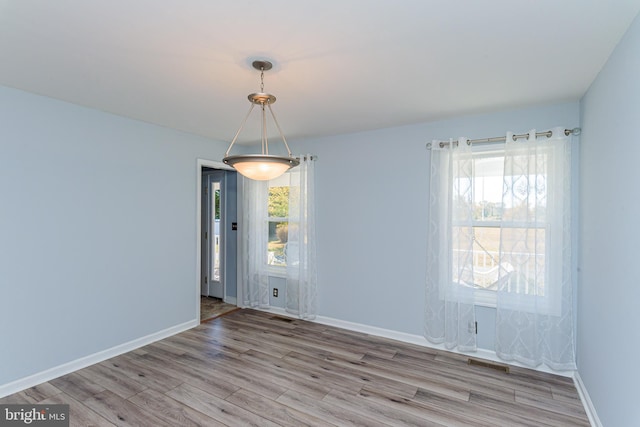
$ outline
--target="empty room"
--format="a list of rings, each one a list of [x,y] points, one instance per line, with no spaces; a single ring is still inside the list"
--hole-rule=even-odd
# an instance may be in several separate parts
[[[328,1],[114,0],[109,2],[4,0],[0,8],[0,425],[82,426],[272,426],[640,426],[640,407],[635,400],[640,374],[635,356],[640,352],[636,253],[640,143],[632,126],[640,116],[640,0],[585,1],[512,1],[358,0]]]

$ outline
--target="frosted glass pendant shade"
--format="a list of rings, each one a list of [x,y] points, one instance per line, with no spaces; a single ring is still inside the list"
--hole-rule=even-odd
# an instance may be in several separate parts
[[[273,179],[281,175],[291,168],[298,165],[299,161],[294,158],[269,155],[256,154],[252,155],[236,155],[223,158],[224,163],[230,165],[242,175],[253,180],[268,180]]]

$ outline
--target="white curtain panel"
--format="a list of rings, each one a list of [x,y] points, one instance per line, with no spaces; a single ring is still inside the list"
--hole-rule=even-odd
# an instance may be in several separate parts
[[[496,352],[499,357],[532,366],[543,364],[558,370],[575,369],[575,351],[571,238],[571,139],[564,134],[564,128],[553,128],[551,137],[536,138],[535,130],[530,131],[528,140],[513,141],[512,134],[507,134],[505,149],[503,200],[504,211],[501,223],[500,260],[514,267],[507,280],[498,280],[496,330]]]
[[[285,248],[286,260],[286,311],[305,319],[314,319],[317,313],[317,279],[316,256],[315,207],[314,180],[314,162],[311,155],[300,156],[300,165],[290,171],[288,241]]]
[[[269,307],[269,279],[266,269],[266,252],[268,236],[267,210],[268,206],[268,181],[259,181],[243,178],[243,204],[242,241],[244,252],[242,259],[243,289],[243,305],[248,307],[265,308]]]
[[[436,141],[432,145],[430,167],[430,185],[426,293],[424,334],[429,341],[439,344],[443,343],[448,349],[457,348],[462,351],[476,351],[474,297],[474,288],[467,285],[473,283],[472,173],[472,152],[466,138],[461,138],[457,141],[452,141],[442,149]]]

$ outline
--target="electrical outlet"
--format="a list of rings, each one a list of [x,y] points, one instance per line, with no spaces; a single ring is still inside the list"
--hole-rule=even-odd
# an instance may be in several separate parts
[[[278,288],[273,288],[273,297],[278,297]]]

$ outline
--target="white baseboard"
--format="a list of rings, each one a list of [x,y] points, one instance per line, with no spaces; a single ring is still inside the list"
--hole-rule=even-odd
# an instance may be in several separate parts
[[[574,371],[554,371],[544,365],[534,368],[512,361],[505,361],[499,358],[494,351],[483,349],[479,349],[473,353],[467,352],[461,352],[454,349],[447,349],[444,345],[431,343],[424,337],[420,335],[410,334],[386,329],[322,316],[318,316],[315,321],[319,323],[368,334],[426,347],[479,358],[513,366],[521,367],[525,368],[567,377],[573,377]]]
[[[96,353],[66,363],[9,383],[0,385],[0,398],[26,389],[51,380],[102,361],[136,349],[146,345],[192,328],[200,323],[196,320],[192,320],[130,341]]]
[[[421,346],[479,358],[503,364],[520,367],[572,378],[575,371],[554,371],[544,365],[534,368],[512,361],[505,361],[499,358],[494,351],[483,349],[479,349],[475,352],[471,353],[447,349],[444,345],[431,343],[427,339],[420,335],[410,334],[362,324],[347,321],[324,316],[317,316],[312,322],[333,326],[352,331],[359,332]],[[271,307],[267,309],[258,309],[276,314],[294,318],[298,318],[279,307]]]
[[[602,427],[602,424],[598,416],[595,408],[593,404],[587,391],[586,387],[581,378],[580,374],[576,371],[573,378],[577,390],[590,422],[591,426],[596,427]]]
[[[443,345],[437,345],[430,342],[422,336],[395,331],[363,324],[356,323],[323,316],[317,316],[314,322],[337,327],[352,331],[359,332],[381,337],[392,339],[403,342],[460,354],[470,355],[487,360],[520,367],[531,368],[521,364],[512,362],[507,362],[497,357],[496,353],[492,351],[481,349],[473,353],[463,353],[458,351],[446,349]],[[545,366],[536,367],[535,370],[573,378],[576,388],[586,412],[590,423],[594,427],[602,427],[601,423],[584,384],[582,381],[578,371],[554,371]],[[297,318],[281,308],[275,307],[262,310],[272,313],[293,318]]]

